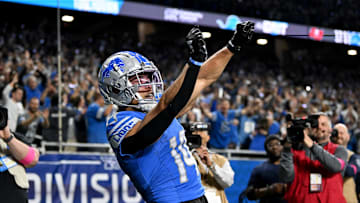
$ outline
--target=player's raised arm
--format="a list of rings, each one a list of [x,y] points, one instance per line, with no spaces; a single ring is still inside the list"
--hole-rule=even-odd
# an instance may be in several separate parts
[[[193,103],[202,90],[218,79],[229,61],[234,54],[239,52],[243,46],[251,40],[253,33],[254,23],[248,22],[238,24],[233,36],[229,41],[226,47],[223,48],[217,52],[203,64],[196,61],[194,62],[193,56],[195,52],[198,58],[203,59],[207,54],[205,46],[200,30],[196,28],[190,32],[187,38],[191,56],[189,62],[190,68],[186,67],[179,77],[169,89],[165,93],[158,104],[144,119],[140,124],[138,124],[127,136],[135,136],[126,140],[123,144],[125,150],[135,150],[134,145],[139,146],[139,143],[135,140],[141,140],[136,137],[141,137],[142,143],[140,147],[141,149],[156,141],[167,128],[175,117],[187,112],[191,107]],[[152,136],[148,136],[150,131],[152,132]],[[201,66],[199,70],[198,64]],[[200,55],[203,57],[198,57]]]
[[[136,119],[131,121],[121,120],[119,124],[115,125],[110,125],[119,120],[115,117],[109,124],[110,128],[108,136],[112,137],[119,133],[118,138],[114,138],[116,143],[122,143],[122,150],[128,153],[133,153],[148,146],[156,141],[170,125],[173,119],[189,110],[192,104],[203,89],[215,81],[221,74],[234,53],[237,53],[246,43],[250,41],[253,33],[254,24],[249,22],[238,24],[234,34],[228,45],[217,52],[207,61],[207,54],[206,45],[199,28],[195,27],[187,34],[186,41],[191,54],[188,62],[179,76],[163,95],[163,83],[159,71],[153,64],[140,54],[133,52],[119,52],[109,57],[104,63],[102,68],[99,73],[99,82],[101,92],[108,102],[116,104],[120,107],[120,111],[133,111],[148,112],[143,119]],[[121,133],[120,130],[126,127],[126,131]],[[157,101],[161,96],[161,100]]]
[[[188,61],[185,65],[181,73],[174,82],[166,91],[160,100],[158,104],[153,110],[148,113],[139,127],[141,128],[145,125],[168,106],[171,102],[172,106],[173,112],[176,116],[179,112],[186,104],[192,94],[200,66],[205,62],[208,57],[207,49],[206,48],[206,44],[202,36],[202,32],[200,30],[198,26],[194,26],[189,32],[186,37],[186,43],[188,47],[190,57]]]
[[[184,107],[186,105],[192,94],[201,64],[207,59],[207,55],[206,45],[199,27],[194,27],[189,33],[186,38],[190,53],[190,58],[188,63],[180,75],[175,81],[167,90],[161,98],[159,102],[145,117],[142,121],[137,123],[127,134],[124,141],[122,143],[122,152],[133,153],[155,142],[164,132],[169,126],[174,119]]]
[[[179,115],[186,113],[191,107],[202,90],[217,80],[224,70],[233,55],[239,53],[243,49],[245,45],[251,41],[253,33],[254,27],[254,23],[248,21],[240,24],[237,24],[236,29],[232,37],[229,41],[226,47],[222,48],[214,54],[201,66],[195,86],[193,93],[188,103],[185,107],[180,113]]]

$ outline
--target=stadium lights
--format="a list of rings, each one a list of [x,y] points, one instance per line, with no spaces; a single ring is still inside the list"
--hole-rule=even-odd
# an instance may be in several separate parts
[[[202,32],[202,35],[204,39],[209,38],[211,37],[211,33],[209,32]]]
[[[258,38],[260,39],[256,39],[258,40],[256,41],[258,45],[266,45],[268,42],[268,40],[263,38]]]
[[[62,16],[61,20],[64,22],[71,22],[75,19],[74,18],[73,16],[65,15],[63,16]]]
[[[351,56],[353,56],[357,55],[357,50],[353,49],[349,49],[348,51],[347,49],[347,54]]]

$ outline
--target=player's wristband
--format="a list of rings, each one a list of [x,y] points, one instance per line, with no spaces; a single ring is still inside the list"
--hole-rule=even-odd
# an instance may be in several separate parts
[[[236,54],[240,52],[241,50],[241,46],[240,45],[236,46],[233,44],[231,40],[230,40],[227,45],[227,48],[234,54]]]
[[[189,60],[189,62],[193,65],[200,67],[204,62],[199,62],[195,60],[190,57]]]

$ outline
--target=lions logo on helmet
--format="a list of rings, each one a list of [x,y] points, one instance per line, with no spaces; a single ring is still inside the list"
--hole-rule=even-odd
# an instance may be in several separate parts
[[[103,64],[98,74],[98,78],[100,91],[107,103],[115,104],[121,107],[131,107],[136,108],[142,111],[149,111],[156,105],[163,93],[163,82],[158,68],[150,61],[145,57],[138,53],[129,51],[122,51],[114,54],[107,58]],[[151,87],[152,91],[152,95],[150,97],[142,98],[138,91],[141,86]],[[145,74],[149,77],[148,81],[141,80],[141,76]]]

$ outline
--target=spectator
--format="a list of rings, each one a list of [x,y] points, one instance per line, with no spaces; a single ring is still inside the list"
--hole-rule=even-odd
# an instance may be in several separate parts
[[[40,100],[42,92],[41,91],[39,86],[38,85],[36,77],[32,75],[29,75],[27,79],[27,85],[25,85],[26,99],[27,103],[28,102],[33,98],[35,97],[39,99]]]
[[[262,107],[262,103],[260,99],[256,98],[258,99],[251,100],[247,106],[241,110],[240,122],[239,135],[239,140],[240,148],[243,149],[249,149],[249,143],[250,145],[249,139],[251,139],[252,134],[255,133],[256,123],[257,120],[259,116],[259,112]]]
[[[22,103],[21,103],[23,96],[24,92],[23,89],[17,86],[18,78],[17,73],[12,80],[5,88],[2,93],[3,94],[4,106],[8,109],[9,123],[9,127],[11,131],[15,132],[16,130],[18,120],[19,116],[23,114],[24,112],[24,108]],[[11,95],[10,97],[10,93],[11,91]]]
[[[50,82],[50,79],[46,87],[42,93],[40,99],[40,103],[42,107],[46,108],[50,108],[51,104],[51,97],[56,94],[57,94],[57,88],[55,83],[54,82]]]
[[[111,113],[113,109],[113,105],[111,105],[105,106],[104,98],[102,97],[100,93],[96,92],[94,96],[94,103],[90,104],[88,108],[85,116],[87,124],[87,142],[90,143],[108,143],[108,141],[106,135],[106,117]],[[99,151],[105,151],[103,150],[99,149],[101,150]]]
[[[59,142],[59,111],[58,102],[59,98],[57,94],[54,94],[51,98],[51,102],[50,100],[51,105],[49,111],[49,128],[43,129],[43,138],[45,141],[54,142]],[[62,141],[67,143],[68,137],[69,119],[75,116],[77,111],[73,109],[66,106],[67,102],[67,97],[65,94],[63,97],[63,103],[61,115],[62,121]],[[49,150],[57,150],[60,149],[56,146],[47,146],[46,149]]]
[[[208,201],[212,203],[227,203],[228,201],[224,190],[232,185],[234,181],[234,173],[228,160],[223,156],[208,150],[207,145],[210,138],[208,131],[208,125],[203,122],[196,122],[191,124],[190,128],[193,135],[197,135],[201,137],[201,145],[197,148],[193,150],[193,155],[197,163],[201,176],[202,184],[205,190],[205,195]]]
[[[346,166],[344,175],[343,194],[347,203],[356,203],[358,202],[358,198],[357,198],[355,181],[354,179],[357,173],[357,165],[356,160],[357,158],[353,151],[347,149],[348,156],[346,160],[350,163]],[[334,126],[333,132],[334,131],[335,132],[331,138],[331,141],[335,143],[343,146],[346,147],[350,139],[350,134],[349,136],[348,128],[343,124],[339,123]]]
[[[358,115],[354,108],[354,105],[351,103],[349,101],[345,110],[341,111],[341,120],[342,120],[349,126],[349,130],[352,131],[356,128],[358,119]]]
[[[342,193],[343,189],[342,173],[346,164],[347,157],[347,153],[344,147],[330,142],[331,128],[330,118],[324,114],[317,114],[318,119],[318,127],[310,130],[307,128],[303,130],[304,138],[302,142],[303,148],[291,149],[291,143],[287,142],[285,143],[280,162],[280,180],[289,184],[288,189],[284,197],[289,202],[299,203],[308,202],[346,202]],[[314,139],[314,140],[310,138],[310,134]]]
[[[279,177],[280,159],[283,148],[281,144],[281,138],[277,135],[269,135],[266,139],[264,145],[265,150],[269,159],[253,169],[250,179],[248,183],[248,187],[246,190],[246,194],[249,200],[253,200],[260,199],[260,203],[282,203],[287,202],[282,198],[287,188],[286,184],[281,182]]]
[[[237,129],[236,125],[238,124],[238,120],[235,118],[240,114],[240,110],[230,110],[230,103],[229,99],[224,98],[219,100],[218,108],[219,110],[211,112],[208,108],[205,107],[204,103],[201,104],[201,109],[206,117],[209,118],[212,127],[210,131],[210,136],[211,138],[209,142],[209,147],[214,148],[223,149],[231,145],[235,146],[238,137],[237,133]]]
[[[46,109],[42,112],[39,108],[39,99],[36,97],[34,97],[30,99],[28,109],[26,113],[19,117],[19,119],[17,131],[18,132],[24,135],[27,141],[28,139],[28,143],[33,143],[39,131],[41,132],[40,126],[41,127],[45,129],[49,127],[49,111],[50,110]]]
[[[268,131],[268,133],[269,135],[278,134],[280,133],[280,124],[275,120],[274,119],[274,115],[273,111],[269,110],[268,112],[267,110],[266,120],[267,118],[269,128]]]
[[[265,151],[265,147],[264,146],[265,140],[268,135],[268,131],[269,127],[268,124],[268,120],[265,118],[259,118],[257,121],[256,125],[255,136],[249,136],[248,141],[250,144],[249,148],[250,150]]]
[[[85,117],[87,109],[85,103],[85,99],[84,97],[79,95],[80,96],[73,97],[71,100],[72,104],[73,102],[73,106],[76,110],[75,120],[75,131],[76,141],[80,143],[86,143],[87,141],[87,131],[83,129],[85,129],[87,128],[86,124],[86,120]],[[86,148],[81,148],[81,147],[76,150],[80,151],[86,151]]]

